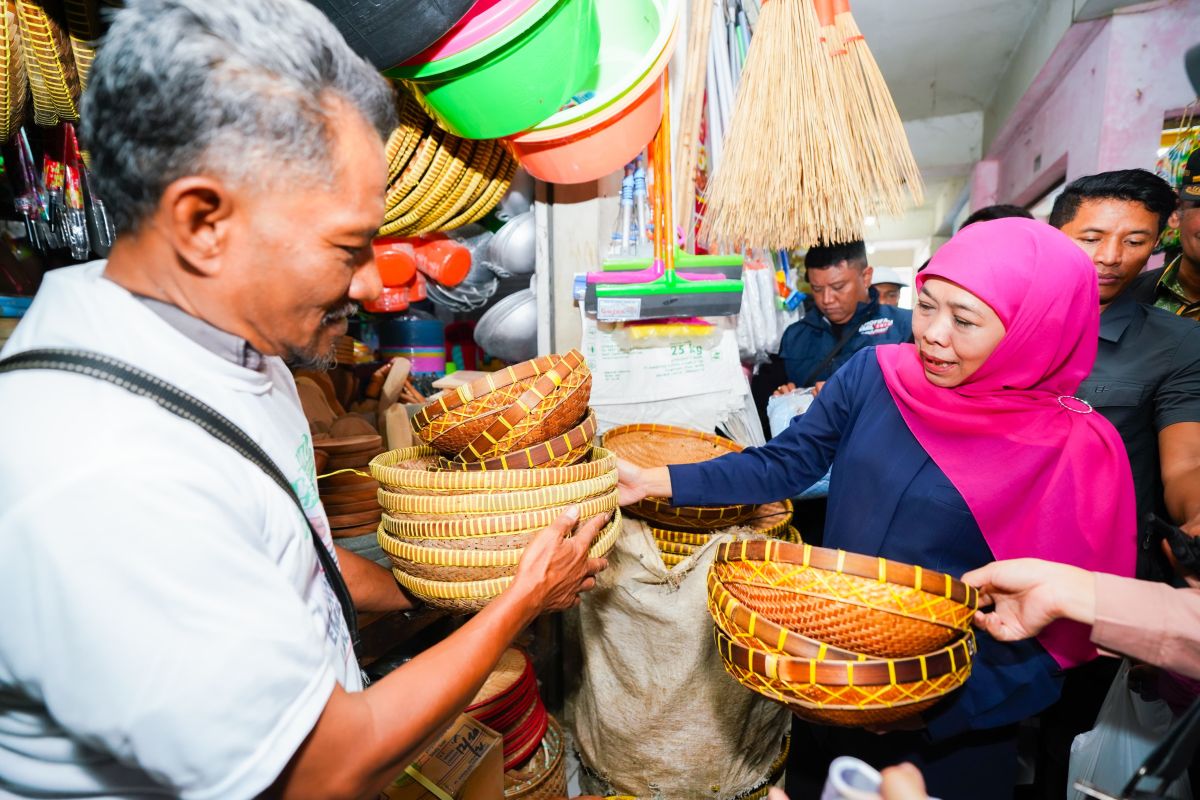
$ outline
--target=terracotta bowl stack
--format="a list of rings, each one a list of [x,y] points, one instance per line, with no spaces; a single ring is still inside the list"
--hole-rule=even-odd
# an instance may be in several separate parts
[[[548,728],[549,716],[540,696],[537,679],[529,656],[520,649],[510,648],[502,656],[496,668],[464,712],[502,735],[504,742],[504,769],[509,770],[528,762],[540,747]]]
[[[328,476],[318,480],[318,491],[327,515],[333,536],[337,538],[360,536],[377,530],[382,513],[376,497],[378,483],[372,478],[363,474],[371,460],[383,451],[382,437],[376,434],[335,438],[314,436],[314,450],[317,460],[317,472]],[[342,470],[354,470],[359,472],[338,472]]]
[[[962,685],[970,675],[976,645],[970,626],[979,599],[976,590],[947,575],[874,557],[778,541],[742,541],[721,544],[708,576],[708,608],[716,624],[715,637],[726,671],[743,685],[785,705],[802,718],[819,723],[843,726],[879,726],[919,714]]]
[[[379,545],[390,557],[395,577],[408,591],[430,605],[457,613],[476,612],[510,585],[526,545],[570,506],[579,505],[582,520],[609,513],[613,515],[590,549],[594,557],[609,552],[620,530],[615,456],[603,449],[592,447],[596,418],[587,406],[592,376],[577,351],[522,363],[463,386],[425,406],[414,418],[414,430],[428,445],[390,451],[371,460],[370,473],[378,483],[377,501],[384,511],[378,530]]]

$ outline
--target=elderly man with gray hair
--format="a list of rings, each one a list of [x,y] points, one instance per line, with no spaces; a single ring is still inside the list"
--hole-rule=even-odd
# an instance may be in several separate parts
[[[517,633],[541,612],[571,607],[605,563],[586,554],[602,520],[592,520],[566,539],[578,516],[568,513],[531,541],[510,589],[444,641],[364,690],[351,645],[355,610],[407,609],[411,603],[384,568],[335,548],[316,492],[311,441],[286,362],[326,362],[356,303],[379,293],[370,240],[382,220],[386,170],[383,140],[395,122],[390,87],[344,43],[328,19],[302,0],[128,0],[100,49],[83,104],[82,132],[93,159],[95,186],[113,209],[119,233],[109,259],[53,272],[2,354],[0,374],[0,608],[0,796],[57,797],[342,798],[375,796],[462,711]]]

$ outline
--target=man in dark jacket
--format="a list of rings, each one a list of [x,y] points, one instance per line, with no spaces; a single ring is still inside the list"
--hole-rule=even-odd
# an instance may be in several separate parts
[[[880,304],[877,290],[871,287],[872,269],[867,262],[866,248],[862,240],[843,244],[810,248],[804,259],[808,281],[812,289],[812,305],[801,320],[793,324],[784,332],[779,354],[785,365],[787,382],[799,387],[807,387],[826,380],[856,352],[866,347],[912,340],[911,311]]]

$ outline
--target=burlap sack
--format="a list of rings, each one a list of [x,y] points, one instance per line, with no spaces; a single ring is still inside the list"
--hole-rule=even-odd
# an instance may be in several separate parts
[[[609,556],[609,567],[600,577],[598,588],[582,599],[575,632],[581,651],[579,683],[567,700],[574,738],[583,765],[582,786],[587,794],[627,795],[647,800],[732,800],[762,785],[779,753],[791,719],[786,709],[746,689],[726,674],[713,639],[713,624],[706,608],[706,575],[718,542],[714,541],[672,571],[664,566],[648,528],[638,520],[625,518],[624,533]]]

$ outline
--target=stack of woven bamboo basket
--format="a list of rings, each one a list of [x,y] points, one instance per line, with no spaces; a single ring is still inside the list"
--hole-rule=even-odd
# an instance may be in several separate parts
[[[370,461],[371,476],[381,484],[377,497],[384,510],[378,533],[379,544],[392,560],[395,577],[407,590],[430,605],[461,614],[477,611],[511,584],[525,545],[570,506],[579,505],[581,521],[613,511],[613,517],[590,548],[593,557],[608,553],[620,532],[615,456],[601,448],[592,448],[596,418],[588,407],[592,375],[578,350],[520,363],[467,384],[432,401],[412,418],[414,431],[427,445],[387,452]]]
[[[526,653],[514,648],[505,652],[496,668],[464,712],[500,733],[503,738],[505,781],[505,797],[532,800],[563,797],[568,793],[565,763],[565,744],[560,724],[548,713],[541,699],[532,662]]]
[[[777,541],[741,541],[721,544],[708,576],[708,608],[716,624],[715,637],[726,671],[743,685],[781,703],[806,720],[838,726],[881,726],[919,714],[968,680],[976,644],[969,625],[979,600],[975,590],[947,575],[874,557]]]
[[[412,236],[428,232],[453,229],[476,221],[490,212],[507,193],[518,163],[499,141],[463,139],[441,129],[405,88],[398,88],[400,123],[387,142],[389,174],[385,221],[379,232],[383,236]]]
[[[799,533],[790,526],[793,508],[790,500],[761,505],[705,506],[672,506],[668,500],[650,497],[629,506],[626,512],[647,522],[666,566],[675,567],[703,548],[712,538],[735,526],[766,537],[799,542]],[[641,467],[655,467],[671,464],[697,463],[743,449],[736,442],[715,435],[672,426],[652,424],[633,424],[613,428],[603,435],[601,444],[621,458]]]

